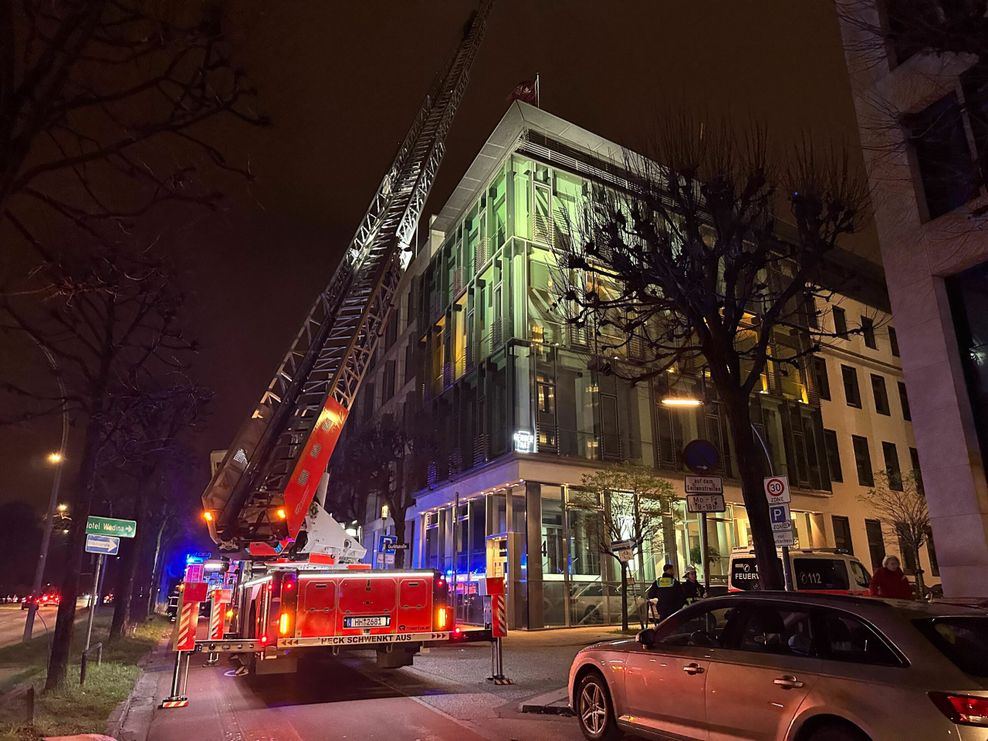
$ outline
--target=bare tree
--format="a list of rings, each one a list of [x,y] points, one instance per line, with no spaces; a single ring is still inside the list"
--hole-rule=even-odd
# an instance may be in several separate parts
[[[920,556],[921,549],[928,541],[931,530],[928,506],[919,473],[915,471],[904,477],[897,472],[885,471],[876,474],[876,485],[860,497],[880,519],[885,533],[889,538],[897,540],[903,550],[903,567],[910,561],[916,564],[916,589],[921,598],[926,593]]]
[[[211,393],[180,376],[173,383],[146,389],[133,389],[134,397],[122,399],[127,406],[126,416],[114,441],[115,462],[121,471],[131,479],[131,512],[138,524],[136,536],[125,543],[122,551],[109,638],[116,641],[132,624],[132,597],[139,567],[153,527],[151,521],[152,497],[159,497],[162,483],[161,468],[167,464],[180,446],[183,435],[193,428],[211,397]]]
[[[373,495],[379,496],[388,507],[388,516],[393,521],[398,548],[395,557],[395,563],[398,568],[404,567],[406,539],[405,524],[407,512],[414,504],[414,499],[402,473],[401,465],[409,446],[407,436],[391,415],[385,415],[376,424],[359,427],[354,435],[347,439],[339,463],[334,463],[330,481],[339,490],[336,495],[350,501],[355,515],[360,519]]]
[[[628,630],[628,562],[621,559],[612,547],[614,542],[629,541],[633,544],[633,556],[641,559],[644,543],[651,543],[664,532],[664,527],[673,517],[674,487],[668,480],[660,477],[654,469],[627,464],[598,470],[582,476],[581,489],[573,491],[573,504],[596,513],[588,534],[600,553],[610,555],[620,565],[622,602],[622,630]]]
[[[183,297],[176,291],[170,269],[146,254],[135,255],[93,244],[80,252],[45,261],[27,278],[25,290],[0,295],[0,331],[27,336],[58,358],[65,394],[52,395],[33,387],[11,382],[0,383],[0,390],[11,404],[19,401],[23,412],[12,417],[20,421],[66,409],[78,424],[78,469],[68,491],[73,519],[61,591],[62,595],[52,646],[46,688],[54,688],[64,681],[70,647],[87,521],[102,466],[110,453],[110,443],[120,434],[137,404],[145,399],[134,390],[145,387],[162,374],[182,369],[195,344],[186,338],[178,319]]]
[[[706,376],[726,414],[742,482],[743,496],[751,525],[759,571],[766,589],[783,587],[761,479],[766,473],[761,449],[753,433],[750,403],[765,374],[787,367],[798,373],[805,359],[818,349],[820,309],[833,294],[819,288],[827,255],[835,250],[840,238],[856,230],[864,199],[864,187],[850,174],[845,155],[819,156],[806,144],[787,154],[785,167],[774,167],[768,156],[764,131],[745,135],[727,123],[712,126],[686,116],[668,119],[646,156],[627,152],[624,177],[612,188],[594,187],[584,212],[573,217],[574,228],[561,242],[559,261],[565,268],[560,304],[571,323],[594,340],[593,368],[641,383],[674,372]],[[789,227],[776,218],[783,202]]]
[[[9,221],[32,245],[40,242],[34,226],[55,216],[90,234],[106,221],[128,231],[132,221],[164,201],[214,206],[221,194],[196,180],[202,163],[248,176],[247,168],[227,161],[220,150],[202,136],[202,124],[222,114],[259,126],[268,122],[251,108],[255,95],[223,36],[223,2],[188,3],[177,0],[149,3],[138,0],[28,0],[0,4],[0,222]]]

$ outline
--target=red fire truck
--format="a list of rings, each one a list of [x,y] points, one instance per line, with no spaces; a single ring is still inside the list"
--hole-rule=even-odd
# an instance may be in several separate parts
[[[393,307],[396,289],[409,257],[409,247],[445,150],[445,137],[464,92],[486,25],[492,0],[484,0],[465,28],[464,38],[423,103],[328,286],[320,293],[260,400],[234,439],[203,495],[203,517],[220,551],[236,555],[224,587],[207,598],[204,578],[188,578],[184,595],[212,601],[208,638],[196,640],[196,610],[183,603],[176,626],[176,649],[239,654],[244,670],[263,674],[295,670],[300,655],[313,650],[375,649],[381,666],[407,666],[420,648],[457,639],[445,578],[429,570],[373,570],[361,563],[367,551],[327,511],[328,464]],[[180,656],[177,661],[172,694],[177,699]],[[180,699],[168,700],[164,706],[180,707]]]
[[[249,649],[244,666],[259,674],[294,671],[299,657],[311,649],[339,651],[350,649],[375,649],[379,666],[393,668],[410,665],[413,657],[423,646],[444,645],[462,634],[455,630],[446,580],[436,572],[428,570],[379,571],[364,569],[337,569],[308,564],[274,562],[262,565],[253,563],[252,573],[235,589],[233,606],[228,613],[235,638],[229,635],[222,641],[202,641],[203,651],[214,652]]]

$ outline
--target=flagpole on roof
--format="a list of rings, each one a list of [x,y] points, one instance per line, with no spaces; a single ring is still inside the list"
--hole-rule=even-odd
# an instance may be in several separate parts
[[[535,84],[536,106],[540,108],[540,76],[538,72],[536,73]]]

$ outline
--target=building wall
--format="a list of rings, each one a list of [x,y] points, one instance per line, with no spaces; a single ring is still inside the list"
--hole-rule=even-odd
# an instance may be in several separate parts
[[[619,573],[613,559],[590,548],[585,537],[587,511],[579,493],[582,477],[605,463],[626,461],[657,468],[683,496],[682,446],[699,436],[714,441],[722,449],[727,512],[708,518],[711,582],[724,584],[731,549],[750,545],[750,535],[725,420],[715,401],[693,410],[670,410],[659,403],[664,394],[704,393],[696,379],[677,376],[635,386],[588,369],[592,339],[570,327],[554,304],[562,274],[554,252],[577,217],[592,168],[569,160],[548,165],[552,152],[533,157],[520,136],[486,166],[482,177],[472,170],[460,185],[471,192],[437,222],[445,231],[433,231],[428,249],[419,252],[399,292],[399,305],[418,307],[404,322],[393,347],[384,350],[362,394],[357,420],[397,411],[401,399],[423,411],[418,421],[434,420],[439,449],[436,465],[417,490],[415,511],[408,514],[413,565],[446,571],[460,594],[460,620],[478,619],[477,582],[486,573],[507,575],[512,626],[532,628],[619,620]],[[828,370],[831,401],[822,400],[813,372],[770,368],[753,403],[755,421],[768,446],[774,474],[788,474],[794,487],[792,510],[799,547],[834,547],[839,536],[871,568],[866,521],[870,515],[860,497],[869,487],[856,479],[851,435],[867,438],[874,470],[883,469],[882,442],[895,443],[901,470],[909,471],[912,433],[902,414],[896,385],[902,374],[889,342],[889,315],[877,308],[837,294],[833,299],[856,327],[862,315],[874,320],[877,351],[855,335],[828,344],[820,355]],[[632,570],[638,583],[649,582],[667,561],[681,572],[699,560],[699,519],[680,502]],[[418,377],[385,402],[380,394],[384,365],[404,354],[404,343],[417,348]],[[863,408],[849,407],[844,401],[840,365],[856,369]],[[824,429],[835,432],[844,481],[831,483]],[[870,374],[885,379],[890,415],[876,415]],[[375,501],[369,507],[368,532],[389,528]],[[851,538],[835,531],[835,518],[846,518]],[[899,545],[886,536],[877,548],[896,553]]]
[[[862,26],[881,27],[883,22],[877,2],[845,2],[844,9],[860,22],[842,21],[848,68],[868,171],[874,214],[910,398],[914,427],[946,594],[954,596],[988,596],[988,486],[976,423],[950,304],[950,277],[988,261],[988,234],[971,218],[972,210],[985,201],[983,193],[970,202],[943,213],[931,207],[931,193],[923,184],[923,163],[897,116],[924,112],[948,95],[964,96],[960,78],[973,60],[948,55],[940,57],[922,52],[898,61],[893,49],[878,49]],[[970,146],[975,146],[969,125],[964,129]]]

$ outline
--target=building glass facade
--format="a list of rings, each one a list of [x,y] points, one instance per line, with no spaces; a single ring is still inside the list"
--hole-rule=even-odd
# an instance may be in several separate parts
[[[564,276],[557,257],[581,215],[593,181],[515,150],[504,158],[451,228],[410,291],[417,297],[422,405],[436,435],[436,459],[422,482],[420,501],[429,501],[428,492],[518,455],[574,467],[564,481],[517,481],[485,491],[463,491],[421,511],[416,528],[421,534],[417,564],[446,572],[458,596],[458,620],[477,623],[483,619],[479,580],[486,574],[507,576],[512,626],[522,628],[619,622],[621,610],[620,567],[611,555],[602,553],[590,534],[595,513],[579,490],[580,472],[602,463],[630,462],[682,476],[681,449],[693,438],[711,439],[722,452],[720,475],[735,480],[738,472],[725,418],[716,400],[688,411],[665,408],[659,401],[668,394],[705,393],[701,379],[671,374],[652,382],[635,384],[590,369],[591,343],[584,330],[567,323],[557,305]],[[769,365],[752,408],[755,425],[766,444],[774,473],[789,475],[793,485],[828,495],[830,487],[825,444],[814,384],[805,371]],[[699,515],[686,513],[682,500],[632,565],[632,606],[666,561],[679,570],[701,562]],[[707,520],[711,582],[724,584],[731,548],[751,545],[750,530],[743,505],[731,503],[726,511]],[[822,514],[794,512],[799,544],[824,545]],[[642,351],[631,344],[623,352]]]

